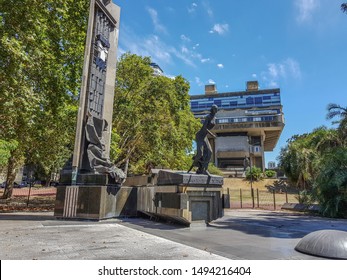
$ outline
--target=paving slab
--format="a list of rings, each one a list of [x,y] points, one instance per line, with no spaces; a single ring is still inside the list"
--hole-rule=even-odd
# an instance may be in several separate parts
[[[43,260],[74,260],[110,260],[114,259],[133,260],[162,259],[167,260],[174,259],[180,259],[193,260],[197,259],[220,260],[225,258],[211,253],[153,235],[122,225],[122,221],[115,219],[99,222],[54,220],[53,213],[17,213],[13,214],[0,214],[0,259],[5,260],[30,260],[34,259]]]
[[[240,210],[225,210],[225,216],[205,226],[197,226],[189,228],[176,225],[138,218],[130,219],[114,219],[97,222],[86,221],[56,220],[52,212],[30,213],[0,213],[0,259],[4,260],[33,259],[47,259],[110,260],[114,259],[131,260],[160,259],[164,260],[179,259],[195,260],[202,259],[206,260],[231,259],[261,260],[284,259],[301,259],[306,260],[323,259],[294,251],[295,247],[302,237],[313,231],[325,229],[333,229],[347,232],[347,220],[329,219],[282,211]]]
[[[226,210],[223,217],[210,223],[206,228],[177,228],[173,230],[171,225],[162,225],[158,232],[156,224],[152,222],[144,220],[128,220],[124,224],[136,229],[200,249],[208,251],[231,259],[264,260],[280,259],[284,260],[289,259],[294,259],[313,260],[321,258],[297,252],[294,248],[303,237],[311,232],[324,229],[332,229],[345,231],[347,234],[347,220],[339,219],[331,219],[283,211],[274,211],[252,210],[240,209],[242,210]]]

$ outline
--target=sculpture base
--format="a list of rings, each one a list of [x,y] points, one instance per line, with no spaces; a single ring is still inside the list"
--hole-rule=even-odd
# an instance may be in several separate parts
[[[211,176],[200,174],[190,173],[178,171],[164,170],[159,170],[158,174],[157,185],[183,185],[196,186],[217,187],[223,185],[223,177],[214,175],[209,175]]]
[[[72,219],[80,219],[99,220],[113,218],[123,216],[137,216],[136,205],[136,193],[134,196],[136,189],[127,187],[111,186],[86,186],[80,185],[78,186],[58,186],[57,191],[54,215],[57,218]]]
[[[169,220],[173,220],[184,224],[189,225],[193,222],[200,221],[207,223],[223,216],[223,196],[222,191],[223,177],[219,176],[210,176],[184,172],[168,170],[158,170],[156,179],[154,179],[156,185],[139,188],[141,200],[138,200],[138,210],[148,215]]]
[[[123,184],[126,186],[102,185],[76,185],[58,186],[54,215],[58,218],[69,219],[82,219],[99,220],[120,217],[132,217],[144,214],[148,216],[177,222],[186,225],[201,221],[207,223],[223,216],[223,196],[222,192],[223,178],[219,176],[212,176],[192,174],[164,170],[160,170],[156,176],[158,178],[140,176],[129,179]],[[154,184],[147,183],[153,180]]]
[[[222,199],[222,187],[218,188],[205,188],[201,187],[175,186],[147,186],[138,188],[138,211],[150,217],[155,217],[170,221],[174,221],[188,226],[193,222],[201,221],[207,223],[223,216]]]
[[[93,173],[89,172],[91,173],[78,173],[76,179],[75,185],[88,185],[107,186],[112,185],[116,186],[119,185],[112,176],[105,174]],[[73,175],[71,170],[67,170],[69,171],[65,171],[61,172],[60,177],[59,184],[62,185],[71,185],[73,180]]]

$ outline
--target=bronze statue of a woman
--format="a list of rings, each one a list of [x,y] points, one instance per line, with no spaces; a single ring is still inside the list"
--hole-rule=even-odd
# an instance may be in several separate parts
[[[201,128],[197,133],[196,136],[197,154],[193,158],[194,162],[188,172],[189,173],[194,166],[198,167],[196,173],[201,174],[210,175],[208,171],[207,172],[209,162],[210,162],[212,154],[212,149],[207,136],[209,133],[212,137],[217,138],[210,130],[215,126],[215,116],[218,110],[218,106],[214,104],[211,108],[209,116],[207,115]]]

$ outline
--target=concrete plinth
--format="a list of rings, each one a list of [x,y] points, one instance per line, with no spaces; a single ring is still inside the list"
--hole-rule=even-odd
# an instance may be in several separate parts
[[[176,221],[188,225],[195,221],[203,221],[207,223],[218,218],[223,216],[223,207],[222,192],[223,178],[219,176],[210,176],[198,174],[193,174],[185,172],[178,172],[167,170],[160,170],[157,176],[156,185],[152,187],[148,186],[140,190],[141,195],[138,200],[138,210],[149,215]]]
[[[201,174],[190,173],[178,171],[160,170],[158,173],[157,185],[184,185],[195,186],[199,185],[202,186],[211,187],[215,186],[217,187],[223,185],[223,177],[213,175],[209,176]]]
[[[123,216],[136,216],[136,189],[128,187],[106,186],[89,186],[59,186],[57,192],[54,216],[58,218],[69,219],[82,219],[99,220],[113,218]]]
[[[134,177],[130,180],[125,181],[126,186],[109,186],[91,185],[59,186],[57,190],[57,195],[54,215],[58,218],[69,219],[84,219],[99,220],[118,217],[124,217],[137,216],[141,214],[173,221],[188,225],[194,222],[202,221],[207,223],[223,216],[223,197],[222,192],[223,178],[218,176],[212,176],[191,174],[179,172],[160,170],[156,176],[155,184],[145,183],[153,180],[152,176],[147,177],[141,176],[138,178]]]

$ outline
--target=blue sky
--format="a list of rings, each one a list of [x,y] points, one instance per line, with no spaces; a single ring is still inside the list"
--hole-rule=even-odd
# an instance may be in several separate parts
[[[205,0],[199,1],[177,0],[116,0],[115,3],[121,7],[121,14],[119,40],[119,53],[129,52],[144,56],[150,56],[153,62],[158,63],[167,76],[181,75],[190,82],[190,94],[204,94],[204,84],[216,83],[218,93],[245,90],[246,81],[258,80],[261,89],[280,87],[286,125],[274,151],[266,153],[266,162],[276,160],[280,149],[292,135],[306,133],[322,125],[331,126],[331,121],[325,120],[327,103],[336,103],[347,107],[347,16],[340,9],[341,0],[264,0],[260,1],[242,0]]]

